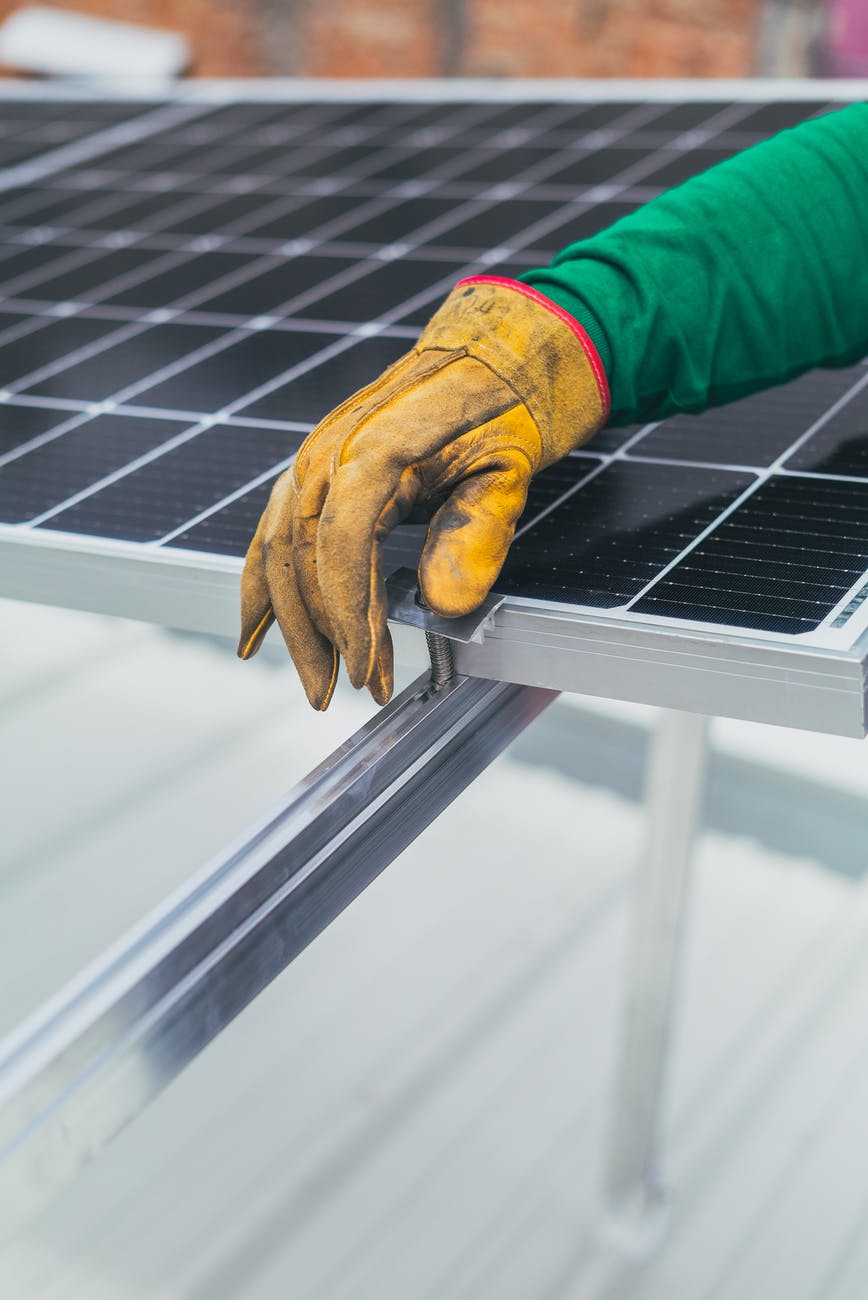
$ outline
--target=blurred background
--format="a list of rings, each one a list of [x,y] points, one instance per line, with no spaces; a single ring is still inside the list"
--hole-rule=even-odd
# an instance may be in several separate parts
[[[189,42],[192,75],[207,77],[309,76],[316,77],[718,77],[826,75],[859,76],[868,73],[868,12],[862,0],[643,0],[419,0],[125,0],[59,0],[53,8],[177,32]],[[23,7],[3,2],[0,16],[5,17]]]

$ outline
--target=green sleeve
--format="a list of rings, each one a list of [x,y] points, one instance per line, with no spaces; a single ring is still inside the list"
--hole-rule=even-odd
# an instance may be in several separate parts
[[[868,104],[856,104],[777,135],[673,189],[597,235],[564,248],[547,268],[531,270],[519,277],[561,306],[582,324],[598,348],[612,391],[611,424],[645,421],[683,410],[697,411],[790,379],[811,367],[848,365],[868,353]]]

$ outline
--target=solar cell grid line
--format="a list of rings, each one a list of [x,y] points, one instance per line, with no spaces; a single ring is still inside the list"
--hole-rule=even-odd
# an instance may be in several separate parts
[[[39,252],[31,255],[27,269],[16,274],[15,258],[11,259],[12,264],[6,267],[0,262],[0,301],[6,298],[13,298],[33,285],[87,265],[105,254],[105,249],[88,244],[78,247],[74,246],[64,249],[64,245],[39,243]],[[59,251],[61,256],[51,256]],[[11,272],[11,278],[3,278]]]
[[[118,329],[114,322],[89,319],[79,316],[47,318],[41,328],[16,339],[11,345],[7,344],[0,352],[0,383],[14,384],[18,380],[25,382],[24,373],[42,353],[45,357],[43,364],[34,368],[29,374],[53,373],[60,367],[92,354],[106,336],[128,335],[145,327],[137,324],[126,325]],[[0,389],[0,399],[4,400],[10,395],[11,389]],[[57,355],[59,350],[62,354],[61,359]]]
[[[297,302],[291,306],[287,303],[269,309],[278,314],[284,314],[290,310],[298,310],[306,305],[302,302]],[[366,268],[362,267],[358,273],[348,269],[347,276],[347,283],[356,278],[360,278]],[[626,116],[625,130],[629,128],[635,120],[636,113],[631,110]],[[415,236],[411,235],[403,242],[411,247]],[[444,224],[449,220],[448,215],[440,219]],[[640,106],[645,114],[653,110]],[[523,183],[524,178],[519,176],[518,183]],[[334,287],[345,287],[341,284]],[[554,216],[549,221],[555,221]],[[313,289],[310,296],[313,297]]]
[[[87,208],[107,206],[109,210],[116,206],[121,206],[125,196],[114,193],[95,196],[91,193],[81,194],[74,190],[51,186],[44,188],[33,187],[23,192],[17,190],[11,198],[9,194],[0,198],[0,226],[18,225],[23,217],[25,228],[32,227],[34,216],[41,217],[45,211],[51,212],[69,202],[70,196]]]
[[[301,162],[301,174],[329,174],[345,166],[351,166],[353,175],[365,175],[367,170],[375,170],[382,164],[381,153],[377,147],[368,152],[368,169],[364,164],[365,153],[353,146],[339,147],[309,145],[300,147],[298,152],[272,150],[269,155],[261,154],[268,175],[268,156],[281,163],[275,175],[285,173],[287,164],[291,166],[297,160]],[[102,165],[128,165],[135,170],[147,169],[152,160],[160,170],[188,170],[185,165],[195,161],[198,165],[194,170],[207,170],[210,162],[220,168],[221,152],[231,171],[231,143],[220,146],[210,156],[200,157],[199,152],[181,145],[173,157],[174,142],[170,142],[170,149],[167,157],[165,145],[149,143],[133,151],[118,151],[100,160]],[[257,160],[254,155],[244,169],[248,173],[256,174]],[[241,158],[248,146],[239,146]],[[459,167],[462,160],[457,158],[454,163]],[[404,146],[399,152],[408,152]]]
[[[50,151],[41,157],[0,171],[0,193],[7,189],[37,181],[65,167],[76,165],[105,153],[116,142],[131,142],[145,137],[164,126],[176,125],[202,115],[205,110],[195,103],[171,103],[87,135],[73,142]]]
[[[799,448],[791,450],[784,461],[781,472],[785,474],[808,473],[825,477],[868,478],[868,389],[861,388],[805,440]]]
[[[101,297],[109,297],[113,291],[164,269],[169,269],[186,259],[183,251],[161,252],[134,243],[117,248],[92,247],[86,251],[94,255],[69,262],[53,263],[39,271],[31,272],[23,284],[20,279],[4,285],[0,274],[0,291],[8,290],[0,300],[25,298],[35,302],[98,302]]]
[[[747,507],[731,515],[709,538],[682,558],[665,577],[654,583],[640,603],[640,609],[652,613],[674,613],[690,604],[706,622],[728,622],[747,614],[756,626],[794,633],[815,629],[833,605],[863,579],[868,561],[868,492],[862,484],[828,483],[820,498],[825,509],[820,516],[817,510],[817,485],[809,480],[775,477],[753,493]],[[745,571],[745,566],[718,557],[719,545],[740,547],[756,561]],[[794,555],[801,561],[795,573],[791,567]],[[784,549],[783,565],[778,548]]]
[[[117,230],[119,223],[133,233],[161,232],[168,228],[181,226],[181,233],[199,234],[203,232],[196,226],[195,218],[206,213],[213,223],[215,205],[229,211],[249,210],[263,201],[256,195],[220,195],[221,204],[216,203],[214,194],[192,191],[185,195],[180,193],[119,191],[96,200],[91,197],[79,199],[78,207],[70,206],[69,199],[56,201],[56,228],[66,231],[74,229]],[[12,221],[5,212],[0,212],[0,223],[5,229],[20,223],[16,216]],[[281,206],[293,202],[284,196],[274,196],[270,206],[279,211]],[[211,228],[210,222],[206,227],[206,234]],[[66,194],[76,194],[70,189]]]
[[[551,110],[550,111],[551,113]]]
[[[78,315],[64,319],[62,323],[68,330],[91,335],[90,339],[66,353],[24,373],[20,372],[13,378],[5,378],[0,368],[0,382],[5,383],[0,393],[10,395],[29,388],[35,388],[70,370],[79,377],[84,364],[112,349],[157,328],[146,320],[140,319],[119,325],[115,322],[97,320]],[[59,331],[62,322],[57,321],[31,336],[38,345],[52,330]],[[192,340],[208,331],[207,327],[190,326]],[[104,393],[100,400],[108,400],[111,393]],[[110,375],[102,383],[110,385]],[[5,359],[0,354],[0,367]]]
[[[225,511],[243,498],[251,499],[255,496],[257,502],[261,501],[260,514],[264,509],[275,481],[293,463],[298,447],[306,435],[306,431],[301,433],[296,446],[291,448],[289,454],[248,481],[204,507],[196,514],[154,539],[159,545],[164,546],[183,538],[212,518],[219,511]],[[247,531],[241,534],[241,542],[246,547],[246,540],[253,534]],[[245,526],[249,516],[245,515]],[[254,531],[258,514],[254,521]]]
[[[20,446],[34,447],[57,431],[65,432],[67,428],[84,417],[77,414],[71,422],[67,413],[40,408],[4,406],[0,423],[0,468],[9,454]]]
[[[200,434],[216,426],[218,422],[210,418],[197,421],[191,424],[188,420],[173,418],[169,421],[160,421],[165,427],[165,436],[156,438],[149,448],[145,448],[113,470],[109,469],[94,483],[89,483],[38,512],[32,514],[26,522],[28,528],[37,529],[66,510],[73,511],[81,503],[96,495],[100,490],[109,488],[124,478],[146,468],[159,458],[175,451],[193,440]],[[130,418],[133,424],[144,418],[139,414],[129,417],[127,412],[110,412],[111,417]],[[83,426],[79,425],[75,431],[80,432]],[[41,451],[53,449],[49,446]],[[172,433],[172,425],[177,429]],[[62,451],[62,438],[59,444]],[[102,418],[96,414],[95,419]]]
[[[755,476],[707,466],[701,476],[682,466],[641,466],[625,458],[604,463],[524,534],[510,550],[498,582],[498,590],[511,594],[531,585],[542,597],[575,599],[578,594],[580,604],[608,608],[626,605],[662,568],[682,554],[686,542],[740,496]]]
[[[216,416],[209,416],[197,422],[189,429],[125,466],[119,468],[96,483],[55,504],[31,520],[31,526],[38,527],[78,504],[86,498],[115,483],[160,456],[192,438],[219,421],[224,422],[233,412],[230,405]],[[338,337],[336,341],[321,351],[333,354],[356,340]],[[112,407],[120,405],[122,399],[118,396],[109,403]],[[252,344],[260,341],[251,333],[248,338]],[[124,411],[124,415],[135,412]],[[301,369],[303,362],[295,369]]]
[[[40,301],[39,287],[55,288],[60,299],[95,304],[116,300],[122,305],[127,301],[143,310],[180,305],[201,295],[218,282],[233,282],[240,270],[250,265],[253,259],[228,249],[217,254],[202,253],[190,248],[167,250],[149,249],[138,244],[121,250],[101,250],[99,258],[58,277],[49,276],[28,285],[30,301]],[[255,261],[266,271],[277,263],[277,259],[267,256]],[[173,286],[166,293],[166,284]],[[88,270],[95,273],[88,278]]]
[[[14,342],[40,329],[53,320],[58,319],[59,313],[55,310],[42,315],[35,313],[16,312],[0,310],[0,321],[2,325],[0,329],[0,352],[6,344]]]
[[[446,227],[453,219],[445,213],[436,224],[423,227],[418,231],[407,235],[402,239],[402,244],[408,248]],[[558,228],[564,224],[565,219],[555,212],[525,233],[524,238],[517,242],[519,247],[523,243],[530,242],[551,228]],[[526,176],[519,174],[515,184],[527,187],[533,183],[533,174]],[[622,122],[623,129],[630,129],[635,120],[635,114],[628,112],[626,121]],[[731,121],[738,106],[733,106],[728,112],[727,121]],[[548,167],[557,166],[556,155],[554,160],[549,162]],[[496,199],[491,199],[491,207],[496,203]],[[629,184],[629,176],[625,178]]]
[[[793,432],[808,429],[827,411],[831,402],[841,395],[860,375],[858,368],[847,370],[811,371],[786,385],[754,395],[751,399],[751,423],[745,422],[743,405],[737,402],[709,410],[699,415],[671,417],[659,423],[643,437],[640,453],[651,457],[721,463],[725,461],[758,466],[767,465],[792,447]]]
[[[279,472],[288,466],[304,435],[291,439],[284,430],[247,430],[227,422],[201,426],[191,438],[180,435],[172,447],[164,443],[153,459],[141,461],[134,476],[126,475],[112,482],[110,472],[103,481],[105,486],[98,493],[89,493],[73,504],[66,502],[59,523],[63,531],[152,543],[183,526],[190,518],[199,517],[215,502]],[[135,426],[145,421],[116,416]]]
[[[785,462],[787,456],[795,452],[821,427],[868,385],[868,370],[864,370],[850,387],[810,426],[794,440],[786,451],[767,466],[757,470],[754,482],[747,487],[742,495],[722,512],[718,519],[697,535],[684,549],[682,556],[674,560],[640,591],[626,608],[638,607],[657,581],[665,579],[681,558],[686,559],[692,550],[696,549],[718,525],[723,523],[752,495],[760,489]]]

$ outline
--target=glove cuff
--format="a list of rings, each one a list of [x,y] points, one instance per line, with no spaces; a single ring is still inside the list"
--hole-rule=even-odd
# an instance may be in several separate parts
[[[589,439],[606,421],[611,402],[605,372],[596,348],[582,326],[563,309],[527,284],[503,278],[482,275],[461,280],[429,322],[416,345],[416,350],[441,349],[463,353],[483,362],[517,393],[536,423],[543,445],[542,469]]]

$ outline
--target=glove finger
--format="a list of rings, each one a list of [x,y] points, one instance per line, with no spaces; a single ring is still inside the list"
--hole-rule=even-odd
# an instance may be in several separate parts
[[[387,626],[387,598],[382,573],[382,542],[394,526],[409,514],[420,491],[419,475],[412,467],[390,466],[367,458],[350,461],[338,468],[332,480],[321,515],[317,540],[317,574],[337,645],[346,662],[350,680],[356,688],[367,685],[378,704],[389,699],[393,685],[391,640]]]
[[[299,493],[294,516],[292,552],[299,594],[315,627],[331,642],[335,640],[332,624],[322,596],[317,569],[317,538],[321,512],[329,486],[327,473],[318,467],[310,467]]]
[[[492,457],[488,463],[460,481],[431,521],[419,566],[419,581],[423,598],[432,611],[444,617],[457,617],[475,610],[486,597],[500,572],[526,502],[531,475],[530,466],[525,456],[508,449]]]
[[[248,659],[257,652],[274,620],[274,616],[265,573],[263,550],[263,538],[265,526],[265,515],[264,511],[247,552],[241,579],[241,628],[237,653],[241,659]]]
[[[312,707],[323,712],[330,702],[337,679],[338,665],[337,653],[333,645],[313,624],[298,590],[292,553],[292,537],[291,533],[267,539],[265,546],[265,567],[272,607],[287,647]]]

